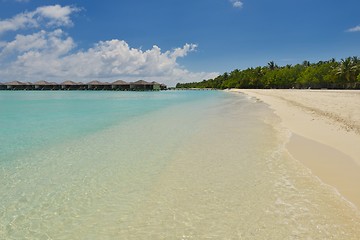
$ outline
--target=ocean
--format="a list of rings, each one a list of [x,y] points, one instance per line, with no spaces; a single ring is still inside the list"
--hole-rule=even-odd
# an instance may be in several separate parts
[[[0,239],[358,239],[360,235],[360,213],[331,187],[324,184],[299,162],[290,156],[284,147],[291,134],[280,127],[279,120],[265,104],[241,94],[218,91],[106,92],[96,91],[0,91]]]

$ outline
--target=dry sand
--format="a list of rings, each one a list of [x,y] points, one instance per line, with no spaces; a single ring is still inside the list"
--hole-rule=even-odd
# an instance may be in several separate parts
[[[240,92],[256,98],[268,104],[281,119],[281,124],[292,133],[287,149],[292,156],[300,161],[325,183],[334,187],[348,200],[360,210],[360,91],[316,90],[242,90],[234,89],[230,91]]]

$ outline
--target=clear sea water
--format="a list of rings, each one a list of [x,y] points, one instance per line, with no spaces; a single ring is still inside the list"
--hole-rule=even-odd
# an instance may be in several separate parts
[[[331,188],[323,184],[307,169],[288,154],[284,146],[289,136],[278,124],[279,120],[264,104],[243,95],[217,91],[116,92],[10,92],[0,91],[0,239],[360,239],[360,213]]]

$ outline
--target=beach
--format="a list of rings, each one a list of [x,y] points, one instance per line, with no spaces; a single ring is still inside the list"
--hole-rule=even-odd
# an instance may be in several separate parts
[[[320,178],[322,182],[336,188],[339,193],[352,203],[359,209],[360,205],[360,150],[359,146],[360,140],[360,91],[332,90],[243,90],[234,89],[230,91],[244,93],[269,105],[276,115],[280,117],[282,126],[291,132],[291,136],[286,148],[293,157],[298,160],[311,170],[313,174]]]
[[[280,117],[263,101],[249,95],[222,91],[109,92],[105,91],[83,92],[28,91],[24,92],[9,91],[0,93],[0,123],[7,127],[0,130],[0,239],[218,239],[357,239],[360,234],[360,215],[358,209],[348,201],[355,202],[331,184],[323,184],[324,180],[316,172],[297,156],[305,153],[313,155],[312,151],[294,152],[300,146],[322,148],[320,161],[324,153],[342,162],[334,165],[334,171],[339,171],[338,166],[350,167],[343,163],[344,158],[353,163],[352,156],[330,146],[289,130],[283,124]],[[317,166],[329,165],[317,160]],[[334,178],[337,184],[342,178]],[[358,179],[352,179],[354,187]]]

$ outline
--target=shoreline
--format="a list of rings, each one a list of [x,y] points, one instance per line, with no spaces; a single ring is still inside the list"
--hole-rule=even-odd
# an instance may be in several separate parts
[[[258,99],[268,105],[281,120],[281,126],[290,131],[291,135],[289,141],[286,145],[286,150],[297,160],[310,169],[312,173],[324,183],[333,187],[347,200],[360,210],[360,148],[355,144],[360,142],[360,95],[360,91],[328,90],[285,90],[231,89],[230,92],[235,92],[242,93],[254,98]]]

